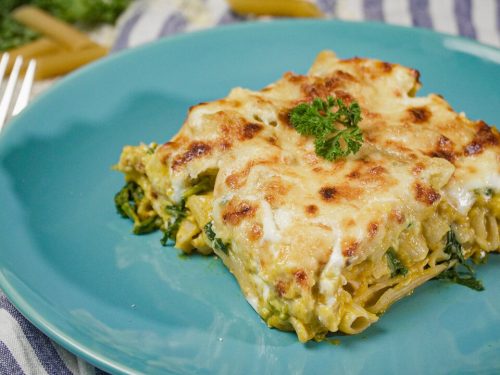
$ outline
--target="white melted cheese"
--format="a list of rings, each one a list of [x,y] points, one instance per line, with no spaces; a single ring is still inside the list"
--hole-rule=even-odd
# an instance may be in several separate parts
[[[251,278],[253,282],[256,294],[257,295],[248,295],[246,298],[249,303],[253,308],[257,312],[259,312],[261,307],[259,302],[259,298],[256,296],[261,296],[264,302],[264,307],[268,301],[269,302],[270,297],[271,289],[267,283],[257,274],[252,274]]]
[[[467,159],[464,163],[465,168],[470,166],[474,168],[474,173],[465,173],[456,180],[449,184],[446,190],[450,203],[461,213],[466,215],[476,201],[476,196],[473,190],[490,188],[496,191],[500,191],[500,174],[494,169],[497,164],[496,159],[496,155],[488,150],[482,156],[480,164],[473,158]]]
[[[257,313],[259,313],[259,308],[258,299],[256,296],[252,296],[248,295],[246,298],[246,299],[248,302]]]
[[[287,228],[292,224],[292,220],[294,216],[293,212],[285,208],[279,208],[274,211],[274,218],[278,228],[281,232]]]
[[[181,201],[183,194],[184,189],[185,191],[185,186],[183,180],[179,178],[177,179],[173,178],[171,181],[172,193],[170,198],[175,202],[180,202],[180,199]]]
[[[193,128],[197,129],[201,129],[205,126],[204,116],[210,114],[214,113],[214,109],[212,109],[206,106],[196,106],[190,113],[190,124]]]
[[[271,207],[267,201],[263,200],[261,202],[261,210],[263,229],[264,230],[263,239],[272,242],[279,242],[281,239],[281,235],[277,225],[275,221]]]
[[[320,282],[319,287],[320,293],[329,297],[333,301],[329,301],[328,304],[332,304],[335,303],[334,295],[337,290],[337,285],[343,266],[344,268],[345,260],[342,251],[341,245],[342,241],[342,237],[337,235],[333,248],[328,261],[321,274]]]

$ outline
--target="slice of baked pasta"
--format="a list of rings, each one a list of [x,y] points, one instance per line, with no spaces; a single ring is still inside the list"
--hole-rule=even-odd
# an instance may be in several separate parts
[[[483,260],[488,252],[499,250],[500,188],[500,138],[498,132],[483,122],[470,121],[462,114],[456,114],[441,96],[414,97],[420,87],[418,71],[398,65],[370,59],[339,60],[331,51],[321,52],[307,75],[286,73],[283,78],[259,91],[234,88],[226,98],[192,107],[179,133],[167,143],[125,147],[116,168],[125,174],[127,184],[115,199],[120,212],[134,220],[134,231],[139,234],[160,228],[183,251],[215,252],[235,276],[247,300],[269,326],[284,330],[295,330],[300,341],[323,338],[328,332],[358,333],[374,322],[390,305],[430,279],[444,276],[477,289],[481,288],[465,259]],[[290,112],[300,104],[330,97],[341,100],[347,105],[357,102],[361,109],[360,127],[364,141],[359,151],[331,162],[317,154],[313,137],[299,134],[290,118]],[[464,264],[465,275],[454,270],[458,264]]]

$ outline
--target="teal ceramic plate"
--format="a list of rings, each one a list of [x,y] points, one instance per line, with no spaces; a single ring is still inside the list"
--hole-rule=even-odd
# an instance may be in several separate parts
[[[63,80],[11,123],[0,139],[0,286],[24,315],[54,340],[101,368],[115,373],[189,373],[246,374],[325,373],[370,374],[391,373],[418,374],[498,373],[500,369],[500,309],[499,256],[492,256],[489,264],[478,268],[478,277],[483,280],[487,291],[479,292],[433,280],[393,306],[377,324],[356,337],[341,336],[339,346],[327,342],[300,344],[294,334],[268,329],[243,298],[231,274],[214,257],[180,257],[177,249],[160,247],[160,234],[132,236],[130,223],[116,215],[112,195],[122,186],[122,176],[109,168],[118,158],[123,144],[168,140],[179,128],[190,105],[225,96],[234,85],[257,89],[279,78],[285,71],[305,72],[320,49],[333,49],[342,57],[365,56],[396,62],[421,70],[424,92],[442,93],[457,110],[492,124],[500,124],[500,51],[470,41],[420,30],[368,24],[315,21],[285,21],[221,28],[165,40],[109,58]]]

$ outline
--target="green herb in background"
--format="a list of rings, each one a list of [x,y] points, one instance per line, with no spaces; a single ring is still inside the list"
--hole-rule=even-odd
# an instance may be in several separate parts
[[[5,51],[19,46],[30,42],[38,38],[39,34],[32,30],[19,23],[10,17],[8,13],[2,9],[0,12],[0,51]]]
[[[361,110],[357,102],[352,103],[347,107],[340,98],[328,97],[325,101],[318,98],[314,99],[311,103],[302,103],[292,109],[290,113],[290,122],[299,134],[315,137],[315,148],[316,154],[330,161],[336,160],[358,152],[363,142],[362,134],[358,124],[361,119]]]
[[[1,0],[2,6],[0,13],[0,51],[3,51],[20,46],[34,40],[38,37],[37,33],[12,19],[9,14],[15,8],[22,5],[33,5],[45,10],[60,19],[72,24],[76,24],[86,27],[92,27],[101,24],[113,24],[122,12],[125,10],[132,0]]]
[[[113,24],[121,13],[124,11],[131,2],[131,0],[33,0],[27,2],[47,11],[59,18],[69,23],[76,23],[88,26],[93,26],[104,23]]]

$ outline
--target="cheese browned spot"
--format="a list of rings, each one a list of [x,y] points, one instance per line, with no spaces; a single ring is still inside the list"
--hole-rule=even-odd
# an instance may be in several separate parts
[[[332,95],[336,90],[340,89],[344,89],[345,87],[353,82],[356,82],[356,78],[349,73],[341,70],[334,72],[331,76],[324,78],[319,78],[315,79],[312,83],[303,83],[301,87],[302,91],[307,98],[311,100],[317,97],[325,98]],[[344,90],[343,92],[347,94]]]
[[[342,201],[352,201],[357,199],[361,196],[366,192],[364,188],[355,186],[351,186],[347,185],[326,186],[322,187],[319,192],[321,199],[326,202],[330,203],[334,203]],[[361,184],[365,183],[364,181],[360,181]],[[389,186],[390,184],[386,185]]]
[[[262,130],[263,126],[259,124],[255,123],[249,123],[244,125],[242,133],[242,139],[252,139],[258,132]]]
[[[391,72],[393,68],[393,64],[386,62],[381,62],[380,66],[381,66],[382,71],[386,73],[390,73]]]
[[[245,201],[238,201],[233,199],[224,208],[222,216],[224,222],[231,225],[236,226],[240,224],[242,220],[250,218],[255,215],[256,207],[249,202]]]
[[[283,280],[279,280],[276,284],[275,286],[277,293],[280,297],[282,297],[286,294],[288,287],[287,283],[284,281]]]
[[[498,145],[500,137],[497,131],[490,127],[483,121],[479,121],[477,124],[477,131],[472,142],[466,145],[463,152],[467,155],[474,155],[482,152],[484,148],[490,145]]]
[[[427,186],[418,182],[415,185],[415,197],[417,201],[424,203],[428,205],[432,205],[435,202],[441,197],[439,193],[434,190],[431,186]]]
[[[297,270],[294,274],[295,279],[297,283],[303,287],[307,287],[308,285],[308,278],[307,274],[304,270],[300,269],[302,270]]]
[[[188,146],[188,150],[185,153],[180,155],[173,160],[172,165],[172,169],[177,170],[187,163],[194,159],[199,158],[207,154],[211,151],[211,146],[205,142],[197,141],[192,143]]]
[[[405,216],[403,212],[401,210],[397,209],[393,209],[390,214],[390,218],[395,221],[399,224],[401,224],[405,222]]]
[[[351,103],[355,101],[355,99],[352,95],[347,92],[343,90],[335,90],[334,93],[334,97],[341,99],[346,105],[350,105]]]
[[[410,108],[406,111],[408,111],[410,121],[414,122],[415,123],[422,123],[426,122],[430,120],[432,114],[430,110],[426,107],[412,107],[414,108]]]
[[[319,192],[322,199],[326,201],[331,201],[336,198],[335,197],[337,193],[337,189],[334,187],[330,187],[326,186],[328,187],[322,187]]]
[[[370,238],[374,238],[377,233],[379,228],[379,226],[377,222],[370,222],[368,226],[368,234]]]
[[[418,176],[424,169],[425,171],[425,165],[423,163],[419,162],[417,162],[414,167],[413,166],[412,172],[414,176]]]
[[[454,152],[454,146],[452,141],[447,137],[443,135],[441,135],[438,140],[436,145],[436,149],[430,154],[431,156],[436,157],[444,158],[449,161],[453,162],[456,156]]]
[[[262,238],[263,233],[262,226],[262,225],[258,223],[254,223],[248,233],[248,238],[252,241],[256,241]]]
[[[305,208],[306,213],[310,216],[316,216],[319,210],[318,206],[317,206],[313,204],[309,204],[311,205],[307,205]]]
[[[359,243],[355,240],[350,240],[345,243],[343,247],[342,252],[345,257],[350,257],[354,256],[355,252],[359,245]]]
[[[264,183],[263,190],[265,200],[272,206],[285,204],[284,203],[286,199],[286,195],[290,189],[289,184],[286,184],[279,176],[275,176],[270,178],[267,182]]]

